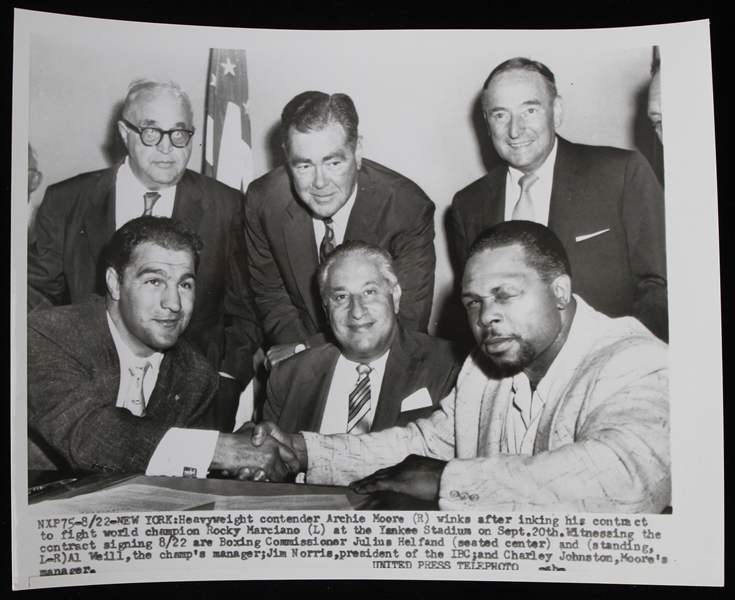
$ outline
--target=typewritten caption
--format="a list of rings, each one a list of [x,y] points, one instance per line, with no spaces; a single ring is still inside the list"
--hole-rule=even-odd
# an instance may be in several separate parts
[[[38,557],[38,576],[80,575],[143,568],[241,568],[244,562],[259,566],[281,566],[296,560],[300,566],[331,568],[342,566],[372,569],[378,572],[393,569],[475,571],[575,571],[594,565],[595,569],[638,565],[642,566],[668,565],[671,561],[666,538],[657,526],[665,516],[598,516],[523,514],[361,513],[303,512],[275,513],[261,511],[203,514],[186,513],[85,515],[36,519],[34,546]]]

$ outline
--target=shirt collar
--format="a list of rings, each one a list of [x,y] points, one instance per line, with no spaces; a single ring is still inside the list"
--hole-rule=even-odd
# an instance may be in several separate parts
[[[137,357],[125,342],[119,332],[108,310],[106,313],[108,325],[114,342],[121,366],[142,366],[146,363],[150,363],[152,371],[158,372],[161,363],[164,356],[163,352],[155,352],[150,356],[146,358]]]
[[[355,366],[354,368],[361,364],[368,364],[371,368],[371,375],[373,372],[380,373],[384,373],[390,351],[389,349],[386,353],[377,359],[369,363],[362,363],[354,361],[348,359],[342,355],[342,358],[348,363]]]
[[[350,215],[356,199],[358,185],[356,180],[355,186],[350,196],[347,201],[332,217],[333,222],[344,231],[346,230]]]

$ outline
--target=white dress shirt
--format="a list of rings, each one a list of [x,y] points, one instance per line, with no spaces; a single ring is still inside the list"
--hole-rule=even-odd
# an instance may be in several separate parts
[[[219,433],[215,431],[196,430],[177,428],[170,428],[159,443],[147,466],[146,475],[206,478],[209,466],[212,461]],[[149,357],[142,359],[136,356],[123,340],[108,311],[107,316],[108,324],[119,358],[121,375],[116,406],[126,410],[127,391],[131,382],[130,366],[142,366],[147,362],[151,365],[145,375],[143,382],[143,394],[146,407],[155,386],[164,354],[156,351]]]
[[[136,178],[129,165],[127,157],[118,170],[115,187],[115,207],[116,229],[118,229],[127,222],[144,214],[145,206],[144,196],[147,192],[151,191]],[[153,206],[151,214],[157,216],[171,217],[173,212],[176,189],[176,185],[164,189],[156,190],[161,196]]]
[[[530,379],[522,372],[513,377],[513,381],[510,393],[511,397],[508,408],[508,412],[502,438],[502,442],[506,453],[532,455],[541,415],[544,407],[544,401],[538,387],[535,391],[531,389]]]
[[[352,193],[345,204],[332,217],[333,222],[334,240],[335,247],[343,243],[346,230],[350,215],[355,202],[357,191],[357,183]],[[322,219],[312,217],[316,243],[317,254],[319,254],[322,241],[326,231],[326,226]]]
[[[553,182],[553,174],[558,145],[555,140],[552,150],[544,163],[535,173],[539,179],[530,188],[528,192],[532,198],[534,210],[534,221],[543,225],[548,226],[550,202]],[[509,165],[506,184],[504,221],[512,220],[513,211],[520,197],[521,191],[519,179],[525,174]]]
[[[390,350],[378,359],[370,363],[361,363],[350,361],[341,354],[335,367],[319,432],[324,434],[343,433],[347,432],[349,408],[349,397],[358,380],[357,365],[362,364],[367,364],[372,368],[369,375],[371,396],[370,403],[370,425],[374,421],[375,411],[380,394],[387,361]]]

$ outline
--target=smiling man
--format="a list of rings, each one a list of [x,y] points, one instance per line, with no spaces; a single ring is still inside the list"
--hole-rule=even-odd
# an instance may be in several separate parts
[[[240,435],[201,430],[211,423],[210,413],[219,378],[204,356],[181,336],[189,324],[195,303],[201,242],[196,235],[165,217],[144,216],[125,223],[112,237],[106,263],[107,297],[89,295],[73,305],[34,312],[28,318],[28,379],[29,469],[57,469],[78,473],[120,471],[174,476],[205,477],[209,469],[233,470],[244,466],[269,479],[281,479],[290,471],[286,463],[295,459],[290,451],[279,445],[255,448],[250,444],[250,430]]]
[[[330,254],[319,268],[317,278],[322,299],[336,344],[322,344],[276,364],[270,376],[264,418],[275,422],[287,432],[314,431],[325,433],[364,433],[404,424],[428,415],[454,385],[464,357],[453,343],[406,329],[397,320],[402,294],[390,255],[379,247],[361,242],[346,242]]]
[[[556,233],[566,248],[575,276],[575,291],[593,307],[611,317],[635,316],[663,341],[668,341],[668,320],[665,231],[663,192],[650,166],[640,153],[616,148],[591,146],[572,143],[555,134],[564,117],[563,102],[557,90],[554,74],[542,63],[525,58],[513,58],[497,66],[487,78],[482,91],[482,106],[487,128],[495,149],[504,163],[454,195],[451,211],[456,265],[464,265],[471,243],[483,230],[503,221],[522,219],[546,225]]]
[[[232,431],[239,395],[253,376],[252,356],[260,346],[263,337],[249,282],[242,217],[242,195],[234,189],[186,169],[192,151],[194,131],[192,110],[188,95],[175,84],[142,79],[131,84],[117,127],[128,155],[121,163],[107,169],[81,175],[49,187],[39,209],[35,227],[36,241],[30,246],[28,260],[28,310],[73,303],[90,293],[106,294],[102,252],[116,230],[132,219],[142,215],[167,216],[184,223],[203,240],[197,296],[186,335],[208,358],[222,376],[217,399],[217,427]]]
[[[386,490],[406,493],[423,500],[438,500],[441,509],[455,510],[629,512],[659,512],[668,505],[671,495],[667,347],[634,318],[612,319],[592,309],[582,298],[572,293],[572,274],[563,244],[547,227],[521,219],[500,224],[480,235],[470,250],[462,284],[463,301],[478,348],[467,358],[453,390],[430,416],[405,426],[359,436],[285,433],[269,422],[259,425],[253,437],[255,445],[266,438],[266,432],[294,450],[309,483],[347,484],[360,493]]]
[[[344,94],[329,95],[319,92],[304,92],[291,100],[282,111],[281,129],[287,165],[277,168],[250,184],[246,197],[246,228],[253,289],[268,339],[273,346],[267,354],[271,365],[300,351],[326,341],[331,333],[320,300],[315,278],[317,269],[331,251],[344,241],[361,240],[381,247],[391,253],[402,293],[399,320],[408,330],[426,332],[432,305],[435,263],[434,238],[434,205],[416,184],[397,173],[363,157],[362,140],[358,133],[358,116],[352,100]]]

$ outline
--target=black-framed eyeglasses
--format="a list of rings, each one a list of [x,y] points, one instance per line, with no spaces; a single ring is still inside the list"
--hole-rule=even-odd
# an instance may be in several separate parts
[[[125,119],[121,121],[128,127],[138,133],[143,144],[150,147],[157,146],[162,140],[164,135],[168,135],[172,145],[178,148],[183,148],[187,146],[194,133],[194,130],[181,129],[179,128],[165,131],[159,128],[153,127],[139,127],[131,123]]]

